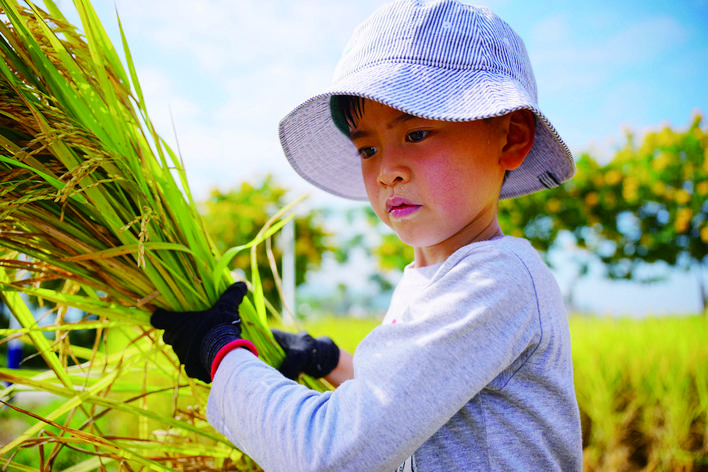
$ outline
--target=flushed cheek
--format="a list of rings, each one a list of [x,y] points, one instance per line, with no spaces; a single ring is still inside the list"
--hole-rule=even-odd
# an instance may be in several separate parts
[[[448,184],[440,186],[433,203],[438,210],[444,212],[460,210],[460,206],[462,206],[465,199],[464,196],[469,189],[464,186],[458,186],[453,182],[449,182]]]
[[[365,188],[369,200],[373,202],[372,198],[373,199],[378,192],[378,185],[376,177],[369,169],[367,172],[367,167],[362,165],[362,171]]]
[[[367,184],[365,185],[368,198],[371,206],[377,216],[381,221],[390,226],[388,223],[388,214],[386,208],[385,198],[383,198],[380,192],[378,192],[376,187],[371,187]]]

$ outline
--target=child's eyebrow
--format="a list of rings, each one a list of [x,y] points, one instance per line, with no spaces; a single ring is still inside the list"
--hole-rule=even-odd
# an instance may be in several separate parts
[[[419,117],[406,113],[401,113],[387,124],[386,127],[387,129],[391,129],[399,124],[410,120],[419,118]],[[355,130],[351,132],[349,136],[351,140],[369,136],[371,132],[364,130]]]
[[[391,129],[400,123],[414,119],[419,118],[415,116],[407,113],[403,113],[397,117],[390,122],[387,126],[388,129]]]

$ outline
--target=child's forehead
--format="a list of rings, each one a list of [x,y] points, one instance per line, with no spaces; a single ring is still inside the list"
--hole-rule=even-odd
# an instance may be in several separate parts
[[[361,128],[363,124],[374,125],[388,129],[392,129],[395,127],[413,120],[425,120],[425,118],[391,106],[381,102],[366,98],[359,98],[355,109],[348,110],[348,121],[350,131]]]
[[[367,98],[361,98],[361,104],[362,110],[365,114],[369,110],[378,110],[386,113],[405,114],[412,117],[415,115],[405,112],[405,111],[378,101]]]
[[[386,119],[386,127],[390,129],[400,124],[404,124],[415,120],[437,122],[459,122],[480,121],[478,120],[445,120],[429,117],[414,113],[374,100],[366,98],[360,98],[360,106],[359,119],[376,114],[379,117]],[[480,120],[486,121],[487,117]]]
[[[409,123],[417,120],[423,122],[427,120],[377,102],[370,102],[368,107],[364,107],[360,116],[350,126],[350,131],[349,135],[350,139],[355,140],[363,137],[370,136],[373,130],[393,130],[400,127],[405,126]]]
[[[367,98],[360,98],[360,115],[363,116],[367,114],[371,115],[372,113],[389,115],[390,116],[395,117],[395,124],[401,122],[409,121],[415,119],[431,119],[398,107],[392,106],[382,102]]]

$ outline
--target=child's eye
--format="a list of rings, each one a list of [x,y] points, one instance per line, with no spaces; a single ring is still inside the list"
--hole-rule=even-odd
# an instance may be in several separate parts
[[[430,132],[427,130],[417,130],[411,132],[406,136],[406,140],[409,142],[418,142],[424,139],[428,136]]]
[[[378,150],[374,147],[364,147],[359,149],[359,154],[362,159],[366,159],[372,157],[377,151]]]

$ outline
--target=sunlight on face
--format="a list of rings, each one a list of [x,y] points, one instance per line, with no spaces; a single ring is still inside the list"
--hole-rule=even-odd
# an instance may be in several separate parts
[[[350,136],[361,157],[362,171],[369,200],[375,212],[383,222],[393,229],[403,242],[414,247],[418,266],[440,262],[459,248],[472,242],[491,238],[500,233],[495,210],[505,170],[499,158],[505,143],[503,131],[495,119],[486,121],[448,122],[419,118],[381,104],[367,100],[359,118],[351,129]]]

